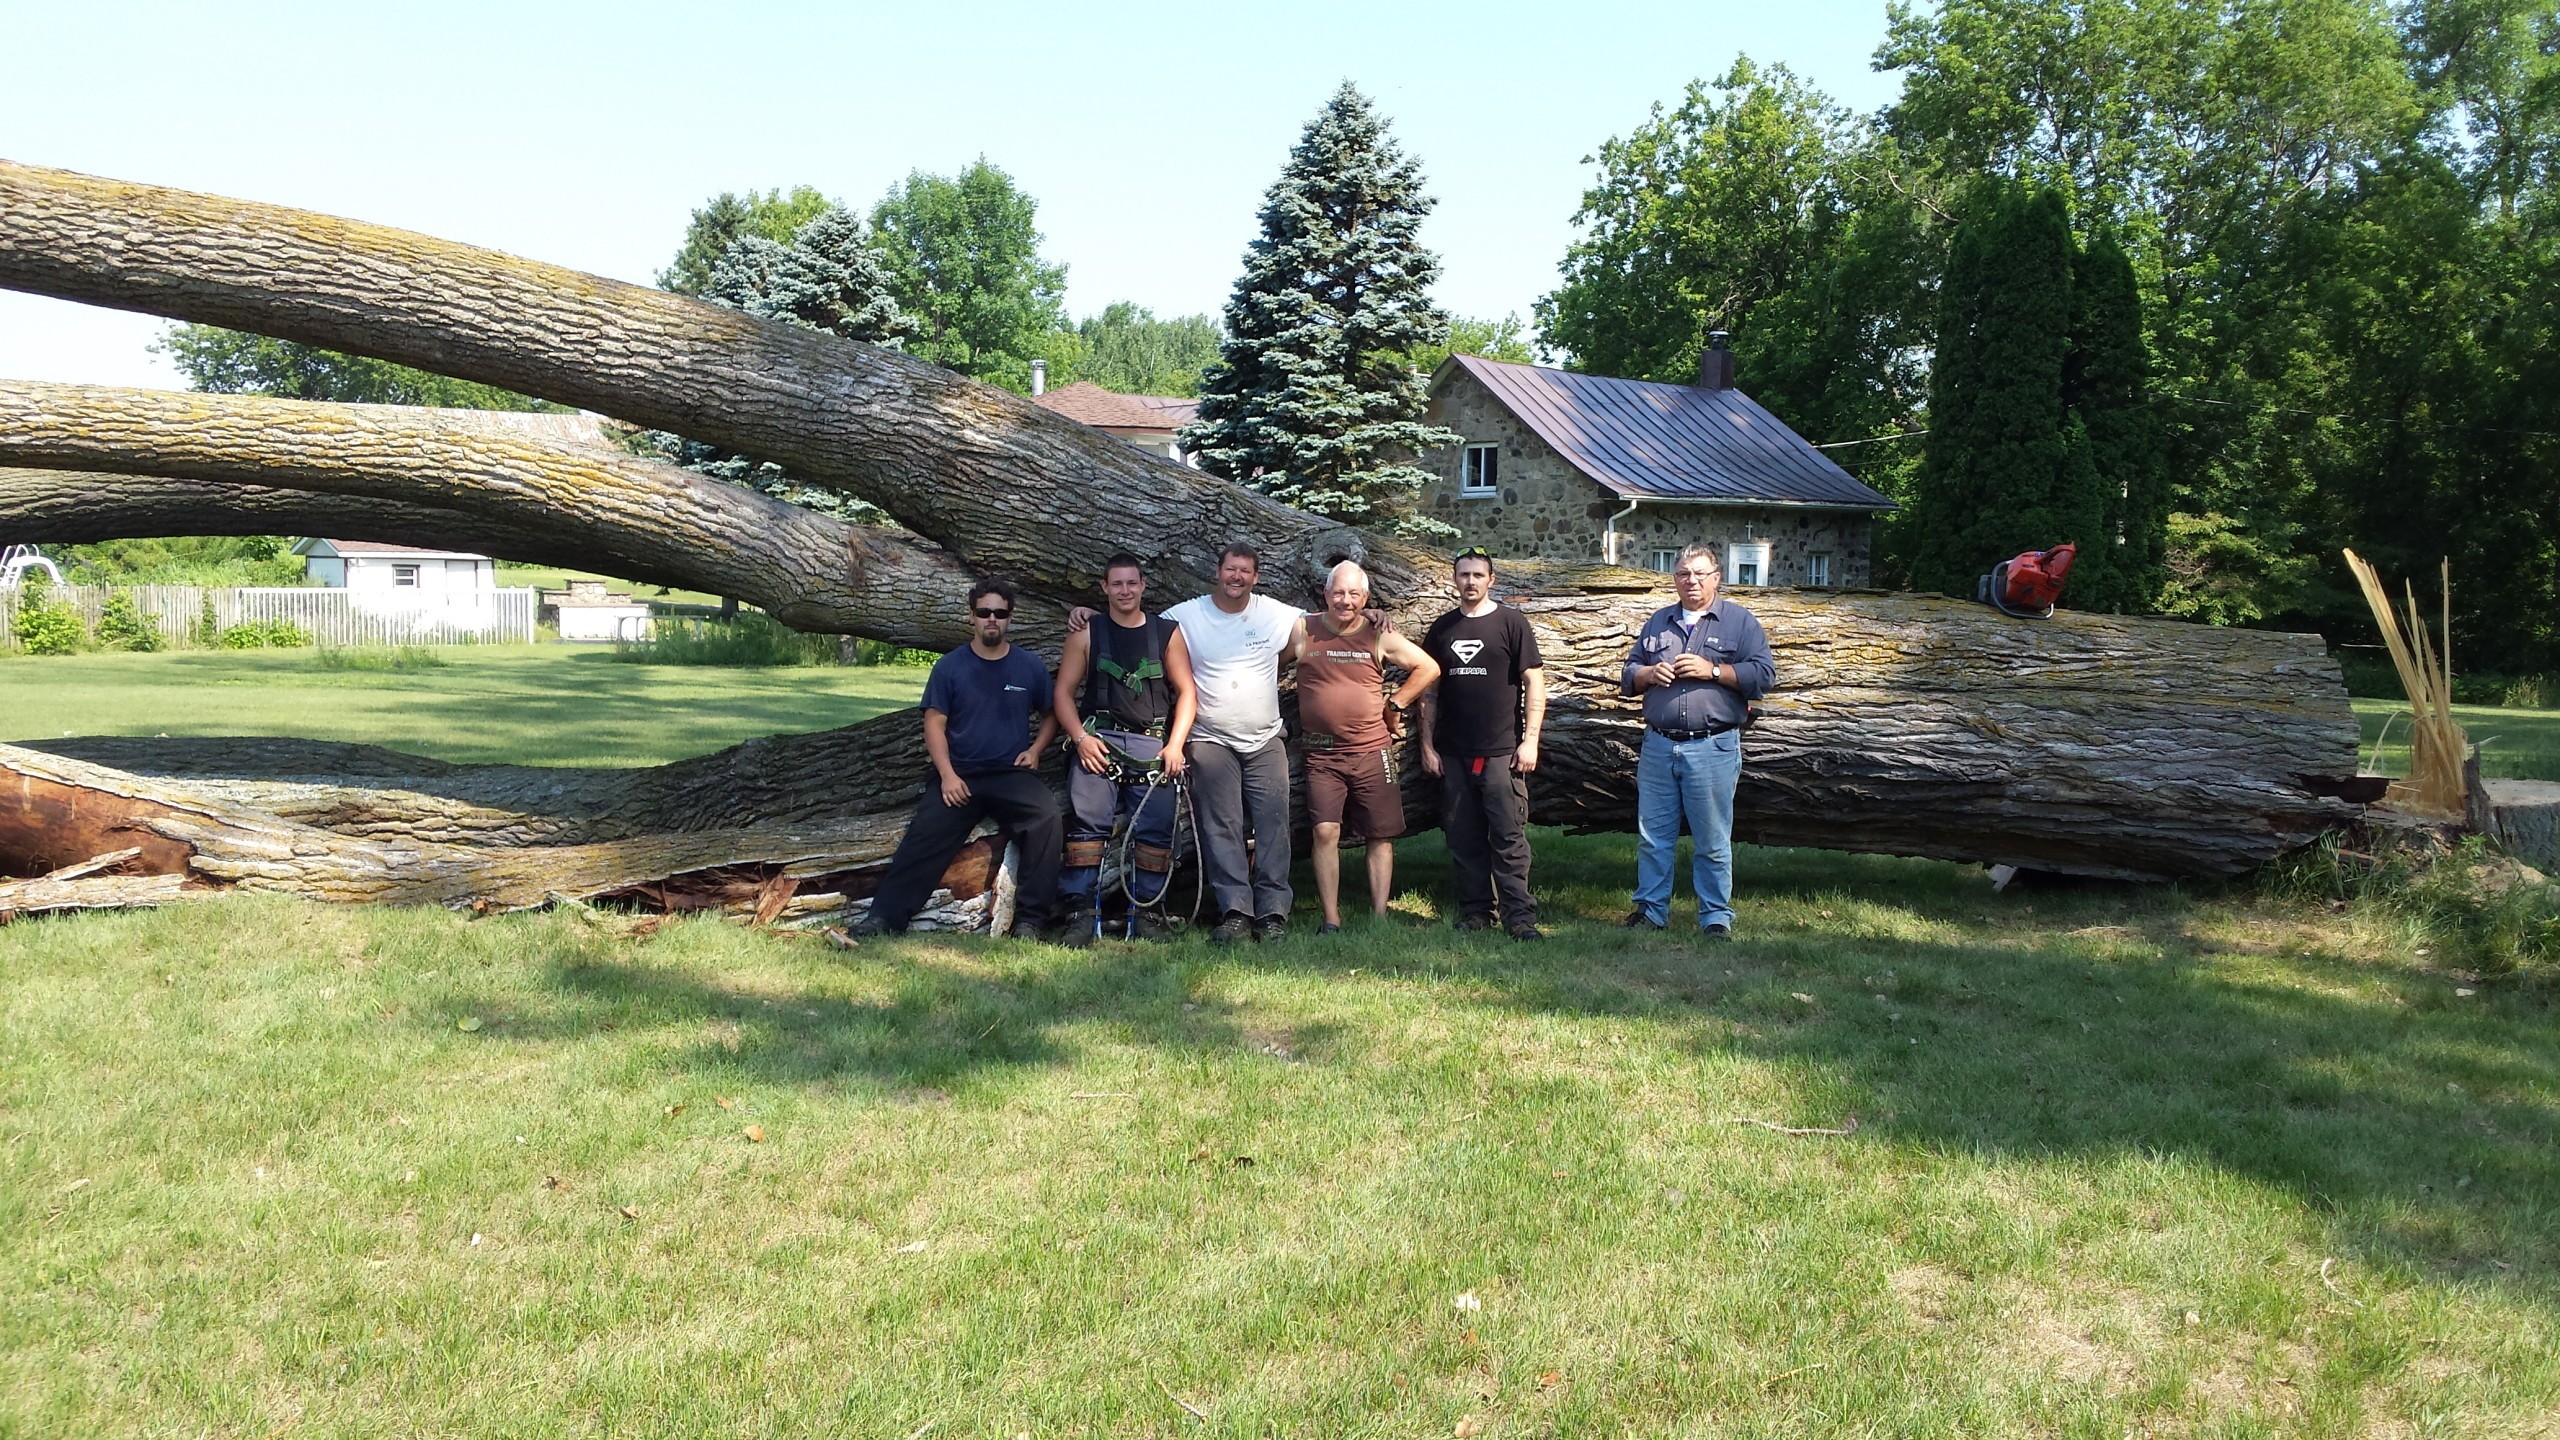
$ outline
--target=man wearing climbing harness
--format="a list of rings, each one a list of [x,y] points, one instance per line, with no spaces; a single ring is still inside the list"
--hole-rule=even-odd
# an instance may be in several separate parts
[[[1648,618],[1623,665],[1622,692],[1643,697],[1646,726],[1638,766],[1638,868],[1628,929],[1667,929],[1677,841],[1684,816],[1693,839],[1693,882],[1704,939],[1728,940],[1734,916],[1731,904],[1731,829],[1748,706],[1775,683],[1774,660],[1763,627],[1747,609],[1720,594],[1720,568],[1712,546],[1692,543],[1677,555],[1672,574],[1677,600]]]
[[[1144,612],[1145,578],[1140,560],[1125,551],[1108,558],[1103,587],[1108,609],[1085,628],[1067,634],[1054,689],[1054,715],[1076,755],[1067,772],[1070,809],[1060,890],[1065,913],[1061,928],[1096,931],[1100,873],[1116,821],[1127,818],[1131,864],[1125,881],[1131,937],[1162,938],[1164,922],[1158,905],[1170,877],[1178,799],[1174,782],[1186,769],[1184,749],[1196,707],[1190,663],[1179,628],[1171,620]]]
[[[1546,701],[1542,663],[1534,633],[1520,611],[1492,600],[1492,557],[1483,547],[1468,547],[1453,558],[1453,579],[1460,605],[1433,623],[1422,648],[1442,668],[1439,682],[1425,701],[1420,750],[1425,771],[1443,778],[1445,835],[1456,894],[1455,928],[1465,932],[1490,928],[1497,915],[1513,939],[1543,940],[1529,887],[1528,794],[1525,777],[1536,770]]]
[[[1392,894],[1393,842],[1406,825],[1393,759],[1407,711],[1438,677],[1440,666],[1407,638],[1379,628],[1363,613],[1369,605],[1369,578],[1359,565],[1347,560],[1336,565],[1327,582],[1325,613],[1303,617],[1297,632],[1296,651],[1302,746],[1313,844],[1311,865],[1324,915],[1319,934],[1341,930],[1339,844],[1346,825],[1367,844],[1367,868],[1372,914],[1385,915]],[[1407,678],[1391,697],[1386,694],[1383,665],[1388,662],[1407,670]]]

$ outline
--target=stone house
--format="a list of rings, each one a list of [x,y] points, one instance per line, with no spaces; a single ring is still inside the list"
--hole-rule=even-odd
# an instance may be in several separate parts
[[[1483,545],[1497,555],[1579,560],[1666,571],[1680,549],[1696,541],[1716,545],[1727,584],[1860,588],[1869,585],[1874,518],[1894,503],[1846,472],[1734,385],[1733,356],[1719,337],[1701,359],[1701,378],[1695,386],[1628,380],[1454,354],[1431,377],[1427,420],[1459,432],[1464,443],[1421,457],[1433,477],[1419,495],[1419,512],[1458,528],[1466,545]]]

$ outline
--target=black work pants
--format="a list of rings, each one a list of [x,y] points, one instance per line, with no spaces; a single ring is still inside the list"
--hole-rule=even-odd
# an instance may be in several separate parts
[[[937,886],[942,875],[981,820],[991,818],[1004,827],[1018,851],[1016,924],[1035,927],[1047,921],[1055,907],[1063,841],[1063,820],[1055,796],[1035,771],[1018,769],[964,777],[972,794],[957,807],[943,803],[937,777],[929,779],[875,897],[870,914],[891,932],[903,931]]]
[[[1510,754],[1481,759],[1443,755],[1443,828],[1450,859],[1459,919],[1492,920],[1497,908],[1502,924],[1513,929],[1535,924],[1537,911],[1529,887],[1531,853],[1528,838],[1529,799],[1525,777],[1516,772]]]

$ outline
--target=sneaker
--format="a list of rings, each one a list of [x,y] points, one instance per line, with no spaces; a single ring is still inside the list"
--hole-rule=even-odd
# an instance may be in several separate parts
[[[1490,917],[1469,915],[1458,918],[1454,924],[1454,929],[1461,933],[1471,933],[1485,931],[1492,928],[1492,921]]]
[[[1630,930],[1640,930],[1663,931],[1668,928],[1665,922],[1653,920],[1643,909],[1639,908],[1630,911],[1621,923],[1622,928]]]
[[[1706,926],[1703,930],[1703,939],[1710,943],[1731,941],[1730,926],[1719,923]]]
[[[1316,933],[1320,935],[1329,935],[1341,933],[1342,927],[1338,922],[1323,922],[1319,927]]]
[[[1210,944],[1231,945],[1243,942],[1253,936],[1253,923],[1249,917],[1240,912],[1229,912],[1209,933]]]
[[[1254,922],[1253,929],[1255,939],[1259,942],[1277,941],[1286,938],[1287,920],[1284,915],[1269,915],[1261,917]]]
[[[1508,934],[1514,941],[1541,941],[1546,938],[1535,922],[1508,927]]]

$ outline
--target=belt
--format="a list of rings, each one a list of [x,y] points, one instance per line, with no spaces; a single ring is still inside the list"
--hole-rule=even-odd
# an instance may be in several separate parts
[[[1089,728],[1099,728],[1161,740],[1166,739],[1169,722],[1161,719],[1147,724],[1137,724],[1123,721],[1115,715],[1106,714],[1088,722]]]
[[[1712,737],[1741,728],[1738,724],[1722,724],[1703,729],[1691,730],[1649,724],[1647,729],[1675,743],[1683,743]]]

